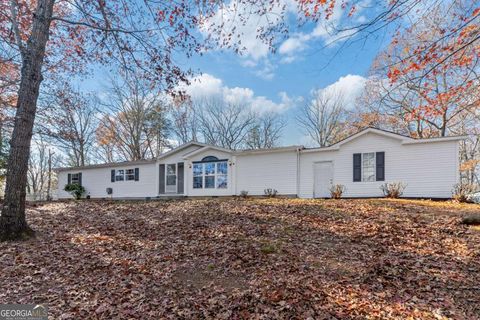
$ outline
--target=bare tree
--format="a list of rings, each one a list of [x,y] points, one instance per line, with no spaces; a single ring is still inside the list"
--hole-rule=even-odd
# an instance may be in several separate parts
[[[221,1],[209,2],[183,1],[173,4],[147,0],[143,1],[71,1],[39,0],[35,1],[14,0],[0,2],[0,64],[7,58],[14,57],[13,63],[19,75],[14,86],[18,84],[15,120],[10,145],[4,205],[0,217],[0,241],[32,237],[34,233],[27,223],[25,216],[25,202],[30,148],[41,83],[48,72],[77,72],[91,63],[119,66],[126,70],[141,69],[155,87],[162,87],[171,93],[180,82],[185,82],[189,73],[173,57],[181,52],[187,56],[203,51],[207,46],[201,32],[191,32],[201,26],[206,28],[211,32],[206,42],[213,42],[223,36],[223,23],[206,26],[205,21],[226,5]],[[267,43],[273,31],[269,27],[257,31]],[[260,3],[251,10],[266,15],[270,12]],[[234,43],[229,46],[237,49],[241,44]],[[228,32],[231,36],[236,32]]]
[[[278,115],[269,113],[271,114],[266,114],[259,117],[258,118],[248,133],[246,141],[246,147],[251,149],[272,148],[277,146],[282,134],[282,130],[285,128],[286,124],[285,120]]]
[[[198,123],[199,121],[196,110],[190,100],[179,103],[173,105],[170,112],[172,120],[172,132],[180,144],[184,144],[193,141],[198,141],[199,135],[199,128]]]
[[[147,82],[133,75],[124,76],[123,82],[112,81],[112,86],[105,105],[109,112],[103,116],[101,126],[98,132],[105,134],[98,143],[106,145],[105,149],[118,153],[119,158],[127,161],[143,159],[156,157],[164,145],[168,143],[167,138],[169,127],[169,122],[167,119],[167,112],[163,96],[160,92],[152,89]]]
[[[301,114],[295,118],[304,131],[318,146],[323,147],[333,144],[343,138],[345,134],[343,130],[345,122],[345,117],[346,113],[345,104],[341,92],[325,90],[316,90],[313,95],[312,99],[301,109]]]
[[[198,116],[201,134],[206,143],[234,150],[244,147],[248,134],[255,123],[255,114],[245,105],[229,103],[225,104],[218,100],[214,99],[205,100],[197,105]]]
[[[87,164],[91,161],[95,138],[95,132],[98,122],[97,115],[98,111],[96,99],[92,96],[73,89],[67,85],[63,85],[61,89],[57,89],[49,100],[46,107],[39,115],[40,120],[37,125],[41,134],[48,136],[52,143],[58,147],[67,155],[68,159],[67,165],[74,166],[83,166]]]
[[[44,200],[44,192],[46,192],[48,181],[48,168],[49,164],[48,153],[48,145],[44,140],[40,140],[36,142],[34,147],[29,160],[28,177],[27,191],[33,200]]]

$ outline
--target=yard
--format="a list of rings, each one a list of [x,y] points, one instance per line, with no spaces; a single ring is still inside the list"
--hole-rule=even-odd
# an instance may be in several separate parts
[[[338,319],[359,318],[476,319],[480,318],[480,231],[460,224],[461,217],[469,213],[480,212],[480,206],[438,202],[402,200],[211,199],[156,202],[80,202],[52,203],[28,208],[28,221],[39,232],[35,240],[17,243],[0,243],[0,303],[46,303],[53,319],[101,319],[124,318],[140,319],[181,318],[264,318]]]

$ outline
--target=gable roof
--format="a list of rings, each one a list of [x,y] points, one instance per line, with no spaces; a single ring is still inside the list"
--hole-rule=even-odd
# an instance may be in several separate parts
[[[216,150],[222,152],[228,153],[232,153],[235,151],[228,149],[219,147],[211,145],[203,145],[205,146],[201,148],[188,153],[183,156],[183,159],[188,159],[193,156],[202,152],[209,150]]]
[[[372,127],[367,127],[354,134],[349,136],[342,140],[334,144],[327,147],[307,148],[303,152],[324,151],[339,150],[340,146],[369,133],[373,133],[387,137],[399,140],[401,141],[401,144],[407,144],[428,143],[432,142],[453,141],[458,141],[463,140],[467,138],[467,136],[452,136],[431,138],[421,139],[417,139],[401,134],[385,130]]]
[[[112,167],[129,166],[151,164],[156,162],[156,159],[143,159],[145,160],[129,161],[115,162],[96,164],[82,166],[70,167],[57,168],[53,168],[53,172],[57,172],[75,170],[91,169],[98,168],[108,168]]]
[[[156,159],[132,161],[107,163],[75,167],[55,168],[54,171],[59,172],[61,171],[111,167],[128,166],[147,164],[154,163],[159,160],[181,151],[191,146],[197,145],[201,148],[191,151],[183,155],[183,159],[187,159],[194,155],[207,150],[215,150],[228,153],[235,155],[241,155],[265,153],[272,153],[286,151],[317,152],[338,150],[343,145],[368,133],[372,133],[399,140],[405,145],[441,142],[448,141],[458,141],[465,140],[469,136],[454,136],[440,137],[421,139],[417,139],[393,132],[372,127],[368,127],[330,146],[326,147],[306,148],[300,145],[263,149],[232,150],[194,141],[189,142],[162,154]]]
[[[198,142],[194,141],[190,141],[190,142],[184,144],[170,150],[162,154],[158,157],[157,156],[157,160],[161,159],[176,153],[189,147],[192,146],[196,145],[200,147],[204,147],[208,145]]]

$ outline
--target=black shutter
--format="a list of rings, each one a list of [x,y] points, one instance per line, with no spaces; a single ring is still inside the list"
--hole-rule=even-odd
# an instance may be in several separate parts
[[[78,183],[81,187],[82,185],[82,173],[80,173],[82,172],[78,173]]]
[[[71,175],[69,172],[67,180],[67,184],[71,184]]]
[[[361,181],[361,153],[355,153],[357,154],[353,154],[353,181],[355,182],[357,182]]]
[[[183,194],[184,192],[184,164],[185,163],[181,162],[177,164],[177,193],[179,194]]]
[[[111,182],[115,182],[115,171],[113,168],[111,171]]]
[[[385,152],[376,152],[376,181],[384,181],[385,179]]]
[[[164,194],[165,192],[165,164],[160,164],[159,169],[160,169],[159,176],[159,192],[160,194]]]
[[[139,181],[139,168],[135,168],[134,172],[135,170],[135,181]]]

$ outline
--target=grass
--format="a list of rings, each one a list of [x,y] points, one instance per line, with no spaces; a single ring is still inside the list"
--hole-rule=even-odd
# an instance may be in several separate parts
[[[247,319],[251,318],[378,319],[477,319],[480,312],[480,293],[477,279],[480,272],[480,233],[476,226],[471,227],[461,223],[463,218],[480,212],[478,205],[431,201],[371,199],[358,200],[246,199],[224,199],[220,198],[161,202],[71,202],[47,204],[28,208],[28,223],[36,230],[36,238],[24,242],[0,243],[0,301],[11,303],[47,303],[52,318],[72,319],[77,318],[93,319],[226,318]]]

